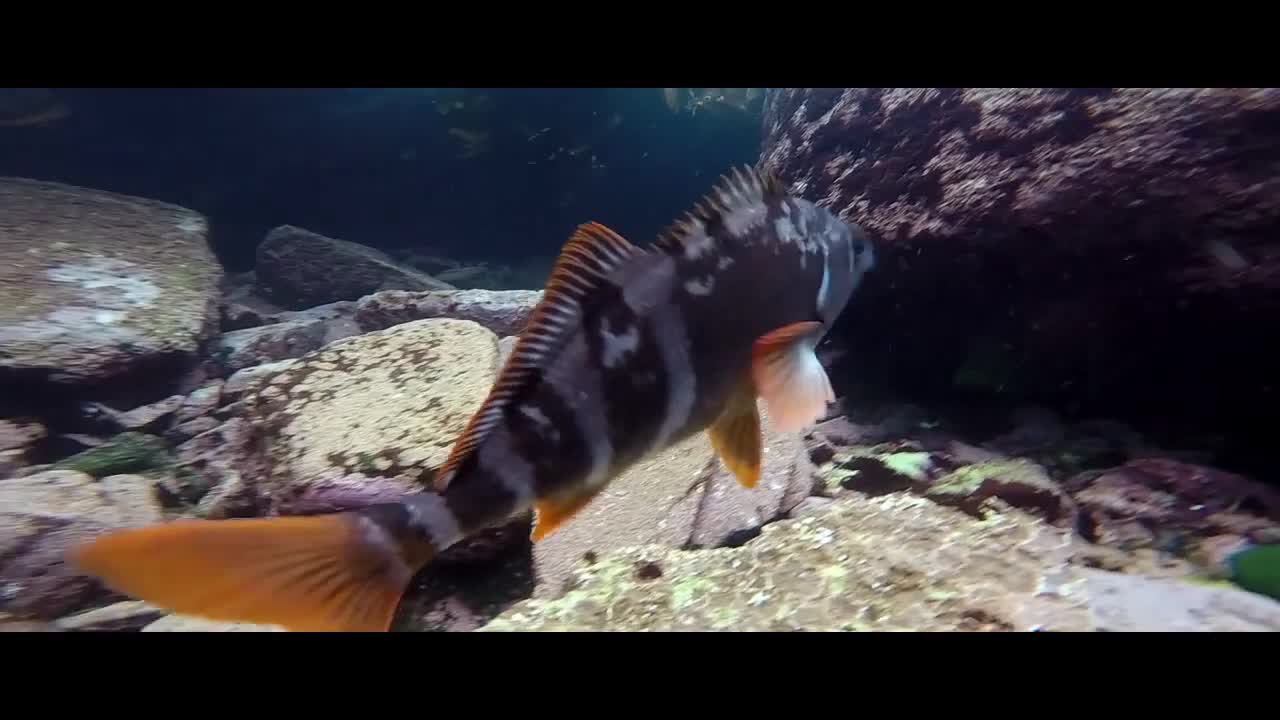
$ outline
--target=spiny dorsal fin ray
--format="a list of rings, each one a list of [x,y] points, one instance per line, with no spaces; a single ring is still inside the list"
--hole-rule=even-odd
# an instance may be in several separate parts
[[[449,457],[436,474],[435,484],[438,491],[444,490],[455,471],[500,420],[505,405],[554,352],[579,316],[581,303],[608,275],[628,260],[645,252],[602,224],[591,222],[579,226],[563,248],[549,276],[540,301],[531,313],[526,325],[489,394],[453,447]]]
[[[711,190],[696,201],[692,209],[662,232],[655,246],[665,252],[680,251],[690,237],[702,235],[709,226],[718,225],[724,216],[738,207],[755,202],[776,202],[786,195],[786,188],[778,177],[771,172],[744,165],[735,167],[720,177]]]

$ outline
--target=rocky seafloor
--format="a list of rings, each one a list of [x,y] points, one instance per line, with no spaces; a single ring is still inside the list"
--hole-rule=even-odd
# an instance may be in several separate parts
[[[181,617],[113,593],[64,565],[65,549],[104,530],[185,517],[221,518],[341,509],[420,489],[482,399],[541,293],[515,269],[476,268],[428,255],[398,257],[286,224],[264,237],[253,272],[228,275],[207,250],[208,221],[183,207],[63,185],[0,178],[0,363],[0,629],[58,631],[278,630]],[[1121,421],[1073,415],[1035,404],[964,408],[911,404],[889,392],[870,393],[855,377],[836,376],[842,397],[822,423],[803,433],[777,434],[764,416],[764,467],[756,489],[740,488],[701,435],[637,464],[567,525],[533,546],[526,517],[454,547],[414,581],[393,622],[396,631],[627,630],[1280,631],[1280,601],[1223,580],[1222,558],[1240,544],[1280,542],[1280,491],[1264,477],[1228,472],[1202,447],[1178,447]],[[891,111],[946,105],[950,96],[869,94],[770,91],[766,163],[780,167],[794,185],[817,187],[828,202],[860,210],[891,248],[880,273],[928,284],[931,272],[901,265],[912,241],[941,254],[936,236],[983,233],[963,212],[987,221],[991,203],[946,204],[947,188],[923,191],[912,164],[863,169],[824,130],[874,117],[865,133],[893,127]],[[1008,171],[1037,187],[1035,223],[1052,229],[1053,163],[1024,138],[1005,145],[1036,159]],[[922,322],[896,346],[921,363],[924,345],[957,347],[951,332]],[[1269,240],[1238,228],[1242,252],[1269,258]],[[1022,246],[998,237],[981,250],[989,258]],[[961,174],[942,172],[928,177],[978,192]],[[938,147],[958,152],[962,139],[941,128]],[[886,304],[882,283],[852,301]],[[1265,281],[1238,272],[1235,282],[1261,294]],[[934,220],[902,221],[942,203]],[[810,172],[810,154],[836,164]],[[909,202],[882,195],[902,183]],[[903,324],[923,305],[896,309]]]

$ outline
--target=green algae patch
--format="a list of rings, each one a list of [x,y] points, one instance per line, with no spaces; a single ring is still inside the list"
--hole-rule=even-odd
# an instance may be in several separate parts
[[[134,432],[125,432],[117,435],[101,446],[89,449],[53,464],[52,469],[77,471],[99,479],[119,474],[136,474],[151,477],[168,475],[173,472],[175,461],[164,441],[156,436]]]

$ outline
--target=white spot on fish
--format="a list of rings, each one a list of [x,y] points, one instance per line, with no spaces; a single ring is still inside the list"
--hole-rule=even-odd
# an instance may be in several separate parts
[[[606,367],[611,369],[617,367],[627,355],[635,351],[639,344],[639,336],[638,329],[634,326],[627,328],[622,333],[614,333],[609,329],[608,320],[601,329],[602,351],[602,359]]]
[[[765,208],[763,204],[755,202],[750,202],[745,204],[741,204],[729,211],[724,218],[725,227],[731,235],[736,238],[744,235],[750,230],[764,222],[765,214]]]
[[[540,426],[550,426],[551,424],[549,420],[542,411],[538,407],[530,405],[522,405],[519,409],[520,413]]]
[[[696,260],[709,253],[714,249],[714,241],[706,232],[705,227],[699,222],[694,222],[689,229],[688,235],[685,241],[685,257],[690,260]]]
[[[821,281],[817,296],[817,306],[820,310],[826,307],[827,297],[829,290],[830,273],[829,264],[830,257],[824,246],[823,251],[823,272]]]
[[[722,256],[719,260],[717,264],[717,268],[722,271],[727,269],[732,265],[734,261],[732,257],[726,256]]]
[[[709,276],[703,279],[692,279],[685,282],[684,287],[689,294],[699,296],[705,296],[710,294],[714,286],[714,279]]]
[[[668,388],[668,395],[664,419],[651,451],[665,448],[671,437],[687,423],[696,395],[696,379],[688,352],[688,336],[681,316],[677,308],[669,303],[657,309],[653,316],[653,326],[662,360]]]

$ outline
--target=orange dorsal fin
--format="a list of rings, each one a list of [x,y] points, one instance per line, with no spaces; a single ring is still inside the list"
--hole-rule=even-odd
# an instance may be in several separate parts
[[[602,224],[593,222],[580,225],[563,248],[551,272],[540,301],[533,311],[489,394],[454,445],[449,456],[436,475],[436,489],[443,492],[454,473],[498,422],[507,403],[559,348],[580,317],[581,305],[608,275],[631,259],[645,252]]]
[[[687,243],[705,238],[706,228],[721,224],[723,217],[738,208],[753,203],[776,203],[786,195],[786,189],[778,177],[770,172],[744,165],[735,167],[720,177],[712,189],[696,201],[693,207],[674,223],[663,230],[654,247],[669,253],[683,252]]]
[[[771,422],[779,432],[791,432],[799,430],[820,418],[826,410],[828,403],[834,401],[834,394],[825,370],[815,355],[814,349],[820,337],[822,325],[816,321],[806,321],[791,324],[777,329],[758,339],[753,347],[752,376],[759,394],[766,402]]]
[[[369,520],[351,512],[318,516],[215,520],[187,520],[108,533],[72,551],[68,560],[82,572],[97,577],[114,590],[175,612],[216,620],[279,625],[294,631],[387,631],[401,595],[418,567],[407,560],[390,535],[371,527]]]
[[[754,488],[759,480],[762,445],[759,416],[754,387],[748,374],[734,389],[720,414],[707,430],[707,434],[716,453],[743,487]]]

